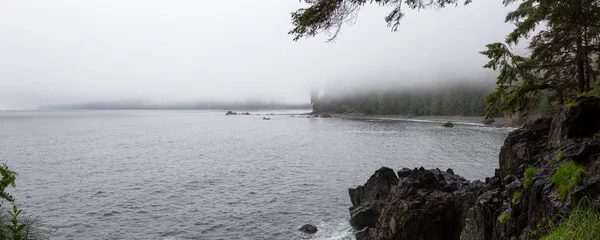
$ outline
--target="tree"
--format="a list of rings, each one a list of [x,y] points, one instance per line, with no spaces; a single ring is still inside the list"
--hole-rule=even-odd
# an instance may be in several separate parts
[[[309,7],[299,9],[291,14],[294,27],[289,33],[294,36],[295,41],[305,37],[312,37],[322,32],[326,32],[330,33],[330,37],[328,41],[334,40],[340,31],[343,24],[352,22],[356,17],[359,9],[368,3],[375,4],[382,6],[390,6],[394,9],[385,17],[385,21],[392,30],[396,31],[403,16],[402,7],[404,5],[409,8],[419,10],[434,7],[442,8],[448,5],[455,4],[463,0],[366,0],[299,0],[309,4]],[[465,4],[471,3],[471,0],[464,0]]]

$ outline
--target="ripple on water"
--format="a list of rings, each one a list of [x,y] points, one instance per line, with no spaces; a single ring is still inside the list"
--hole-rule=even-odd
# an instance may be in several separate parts
[[[383,165],[394,168],[427,166],[443,169],[450,168],[469,179],[479,179],[493,174],[500,146],[509,130],[462,125],[450,130],[439,128],[438,124],[413,122],[330,119],[281,118],[277,121],[267,122],[251,117],[226,118],[222,114],[193,111],[123,111],[67,112],[47,112],[20,113],[28,116],[27,121],[4,118],[0,111],[0,134],[0,149],[9,166],[19,173],[19,183],[14,193],[18,203],[58,229],[52,239],[302,239],[337,240],[352,239],[352,231],[348,223],[348,188],[364,183],[373,172]],[[302,235],[296,229],[304,223],[315,223],[320,230],[313,236]],[[52,119],[48,115],[61,116]]]

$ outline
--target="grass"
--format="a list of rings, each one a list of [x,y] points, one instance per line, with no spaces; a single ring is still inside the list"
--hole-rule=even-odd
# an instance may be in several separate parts
[[[505,224],[509,219],[510,221],[510,212],[507,210],[505,211],[500,215],[498,219],[501,224]]]
[[[596,211],[587,207],[583,207],[579,206],[572,211],[567,219],[556,228],[552,230],[549,234],[541,238],[543,240],[552,240],[575,239],[600,239],[600,222],[599,224],[600,214]]]
[[[579,182],[583,173],[585,172],[583,166],[579,165],[573,161],[570,161],[563,164],[557,169],[555,173],[552,177],[552,183],[556,186],[558,194],[560,194],[561,200],[564,200],[569,193],[571,193],[574,188]]]
[[[521,199],[521,195],[523,194],[519,191],[515,191],[517,192],[514,192],[512,199],[512,203],[515,204],[517,204]]]
[[[526,189],[531,185],[533,181],[533,177],[535,176],[540,169],[538,168],[527,168],[524,174],[524,178],[523,187]]]

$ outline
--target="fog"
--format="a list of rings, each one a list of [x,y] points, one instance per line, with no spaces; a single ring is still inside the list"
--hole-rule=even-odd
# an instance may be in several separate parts
[[[174,1],[144,0],[63,0],[59,1],[20,0],[0,2],[0,109],[35,108],[41,106],[92,102],[129,101],[147,101],[158,103],[209,101],[245,101],[249,99],[290,103],[308,103],[310,87],[327,85],[327,83],[385,85],[391,82],[405,86],[423,86],[434,83],[468,79],[472,81],[494,81],[489,72],[481,67],[487,59],[478,53],[487,43],[502,41],[512,26],[503,22],[507,9],[498,1],[479,0],[467,6],[452,7],[440,10],[408,11],[397,32],[391,32],[383,19],[390,9],[374,5],[363,8],[355,24],[344,27],[335,42],[326,43],[327,35],[295,41],[287,33],[292,27],[289,14],[304,5],[297,0],[266,0],[254,1],[242,0],[218,1],[178,0]]]

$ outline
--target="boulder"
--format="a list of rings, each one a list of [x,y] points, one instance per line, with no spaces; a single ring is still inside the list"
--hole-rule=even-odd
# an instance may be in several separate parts
[[[442,127],[452,128],[453,127],[453,123],[449,122],[447,122],[443,124]]]
[[[495,121],[494,119],[485,119],[484,121],[483,119],[483,124],[486,125],[490,125],[496,122]]]
[[[225,115],[237,115],[237,113],[230,111],[228,111],[228,113],[227,111]]]
[[[382,167],[374,173],[364,185],[349,189],[349,194],[352,205],[350,208],[350,212],[351,218],[350,223],[355,229],[359,230],[369,226],[374,226],[379,216],[381,208],[381,204],[387,197],[390,191],[390,189],[398,183],[398,179],[392,169],[386,167]]]
[[[301,226],[298,230],[304,233],[309,234],[313,234],[317,232],[317,227],[315,225],[311,224],[306,224],[302,226]]]
[[[480,184],[473,185],[468,181],[449,170],[445,172],[436,169],[427,171],[423,168],[410,170],[406,168],[398,172],[399,180],[398,184],[392,187],[388,197],[382,204],[379,218],[375,226],[369,226],[356,234],[356,240],[375,239],[420,239],[424,240],[459,239],[461,231],[465,223],[464,221],[468,208],[474,203]]]

